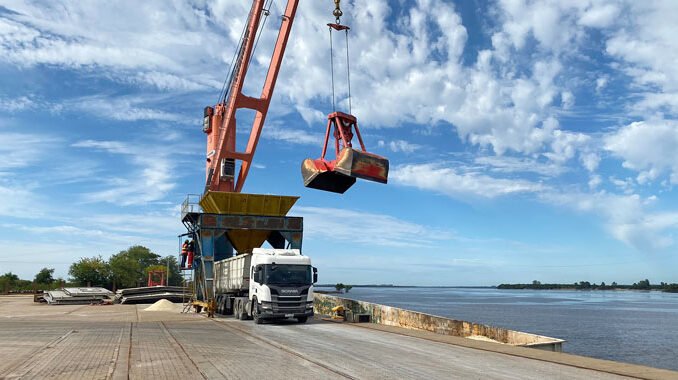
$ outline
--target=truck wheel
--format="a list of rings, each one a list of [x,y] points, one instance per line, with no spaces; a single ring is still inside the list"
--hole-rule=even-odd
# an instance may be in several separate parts
[[[239,320],[242,319],[241,316],[241,309],[239,300],[235,300],[233,310],[234,318]]]
[[[239,315],[239,319],[242,320],[246,320],[248,319],[248,315],[245,308],[245,302],[240,301],[238,307]]]
[[[308,317],[306,316],[302,316],[304,317],[299,317],[297,318],[298,322],[302,324],[307,322]]]
[[[252,307],[252,316],[255,324],[262,324],[263,320],[260,316],[260,312],[257,299],[256,298],[253,300]]]

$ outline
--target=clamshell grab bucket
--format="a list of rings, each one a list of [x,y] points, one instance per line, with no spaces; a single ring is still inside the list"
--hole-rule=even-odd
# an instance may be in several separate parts
[[[336,160],[327,162],[323,159],[307,159],[302,162],[302,174],[305,186],[310,188],[338,193],[343,193],[354,184],[357,178],[368,180],[381,183],[387,183],[389,166],[389,162],[386,158],[370,153],[353,149],[349,147],[345,147],[340,152]]]
[[[337,193],[343,193],[354,184],[357,178],[383,183],[387,183],[389,162],[386,158],[367,152],[358,127],[357,119],[352,115],[339,112],[333,112],[327,116],[328,120],[321,157],[317,159],[307,159],[302,162],[301,169],[305,187]],[[330,136],[333,136],[334,144],[335,159],[330,161],[325,158],[330,140]],[[352,140],[355,134],[358,140],[361,150],[353,149]]]

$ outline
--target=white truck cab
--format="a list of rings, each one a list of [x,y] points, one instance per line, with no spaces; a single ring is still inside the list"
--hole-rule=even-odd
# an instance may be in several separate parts
[[[254,248],[250,268],[249,297],[251,304],[251,315],[257,323],[264,319],[289,318],[295,318],[304,323],[313,314],[313,284],[317,279],[317,272],[311,265],[310,257],[301,255],[299,249],[274,249]]]
[[[313,313],[313,285],[317,280],[317,269],[312,267],[310,257],[302,255],[299,249],[279,249],[255,248],[251,254],[240,255],[215,262],[215,293],[217,301],[217,310],[223,310],[224,315],[232,313],[239,319],[247,319],[251,316],[257,324],[267,320],[295,318],[303,324]]]

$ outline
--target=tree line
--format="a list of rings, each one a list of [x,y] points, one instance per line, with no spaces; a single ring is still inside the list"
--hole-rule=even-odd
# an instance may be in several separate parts
[[[5,293],[14,292],[31,291],[36,289],[47,290],[68,286],[79,287],[87,286],[102,287],[109,289],[118,289],[143,286],[147,285],[148,272],[152,270],[161,270],[166,271],[169,265],[169,273],[166,284],[180,286],[182,281],[176,256],[162,257],[144,246],[136,245],[111,256],[107,261],[100,256],[83,257],[69,266],[69,279],[53,278],[54,268],[42,268],[35,276],[33,280],[23,280],[11,272],[6,273],[0,277],[0,291]]]
[[[670,283],[661,282],[658,284],[651,284],[648,279],[644,279],[630,285],[618,284],[617,282],[613,282],[609,285],[604,282],[598,284],[587,281],[582,281],[571,284],[545,283],[535,280],[528,284],[501,284],[496,287],[499,289],[522,289],[545,290],[561,289],[566,290],[658,290],[666,292],[678,292],[678,283]]]

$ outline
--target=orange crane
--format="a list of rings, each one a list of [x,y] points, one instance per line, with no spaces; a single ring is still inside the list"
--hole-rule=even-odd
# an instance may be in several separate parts
[[[205,192],[241,192],[250,169],[269,107],[298,6],[298,0],[288,0],[284,12],[260,97],[245,96],[242,91],[263,21],[268,16],[271,0],[254,0],[248,18],[230,75],[225,84],[219,102],[204,109],[203,131],[207,136],[206,179]],[[343,193],[359,178],[386,183],[388,174],[388,159],[366,152],[355,115],[335,111],[329,114],[324,143],[320,159],[306,159],[302,164],[302,174],[305,186],[330,192]],[[237,109],[249,109],[256,111],[245,152],[236,151],[236,113]],[[336,23],[328,24],[330,30],[345,31],[348,39],[348,26],[340,24],[340,0],[334,0]],[[334,140],[335,159],[330,160],[325,158],[330,137]],[[358,138],[360,150],[353,148],[352,141],[354,134]],[[236,161],[241,162],[236,176]]]

